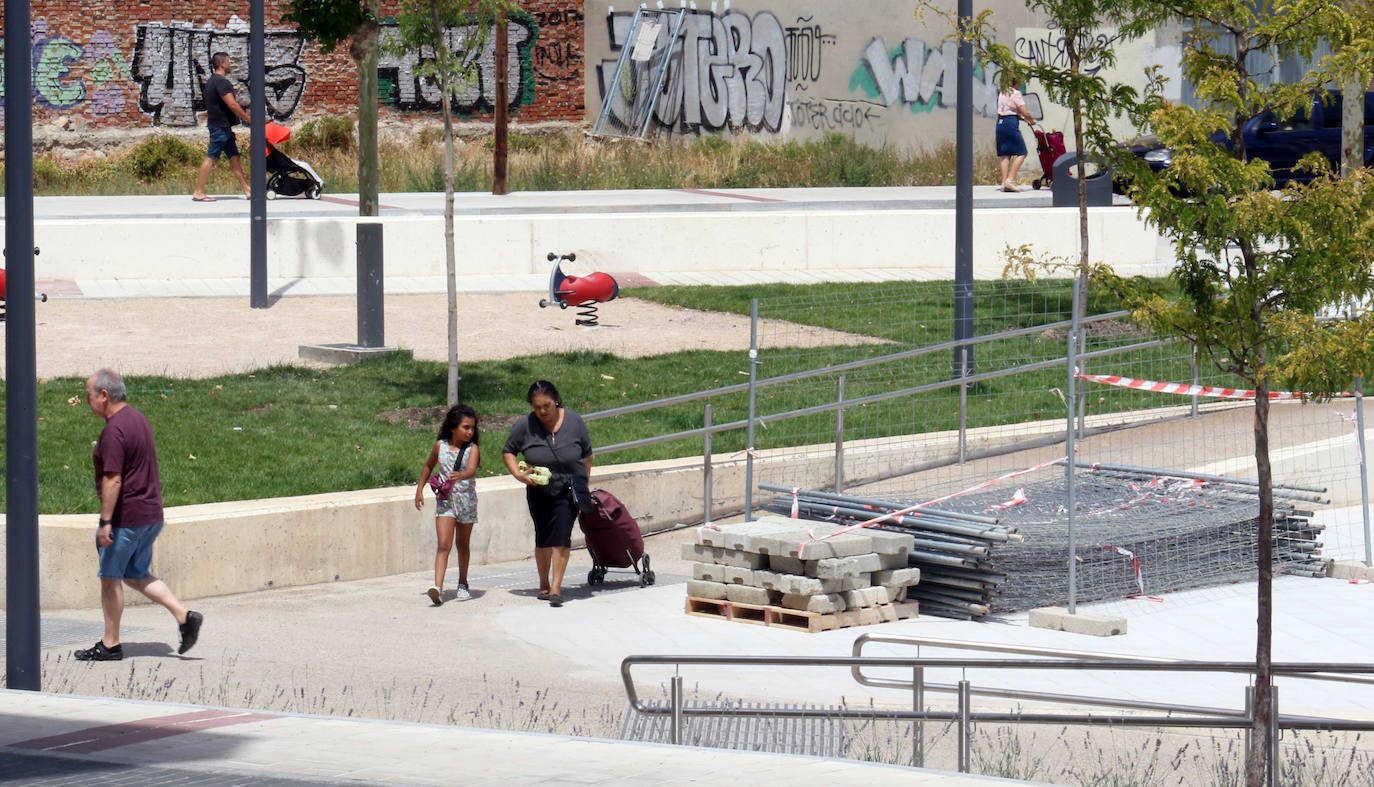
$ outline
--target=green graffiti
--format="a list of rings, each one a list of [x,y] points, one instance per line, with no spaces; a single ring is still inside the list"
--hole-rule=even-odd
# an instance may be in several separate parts
[[[39,102],[53,108],[62,109],[70,108],[85,98],[86,92],[84,82],[78,78],[66,80],[71,71],[69,64],[80,61],[84,54],[83,48],[64,38],[53,38],[41,44],[41,52],[34,66],[35,93]]]

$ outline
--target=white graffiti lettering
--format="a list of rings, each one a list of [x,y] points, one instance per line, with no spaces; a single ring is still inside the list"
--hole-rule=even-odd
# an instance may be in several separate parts
[[[403,110],[438,110],[441,106],[441,90],[436,79],[416,75],[417,66],[434,58],[433,50],[413,50],[397,54],[394,43],[399,37],[397,26],[393,23],[382,27],[380,35],[383,45],[378,67],[379,77],[383,83],[383,99]],[[448,26],[445,31],[446,44],[461,60],[464,66],[474,69],[474,79],[455,84],[451,99],[454,112],[467,113],[493,110],[496,88],[494,36],[488,36],[479,50],[472,47],[479,34],[478,25]],[[507,83],[509,107],[513,109],[534,100],[531,49],[535,34],[532,21],[511,16],[508,31]]]
[[[151,114],[155,123],[173,126],[195,126],[197,112],[204,110],[203,86],[211,71],[209,61],[213,52],[222,51],[230,55],[233,67],[229,77],[241,99],[247,100],[248,58],[248,33],[235,30],[215,30],[175,23],[138,25],[131,75],[140,85],[139,105],[144,112]],[[266,32],[264,52],[266,87],[265,105],[270,116],[280,120],[289,118],[297,107],[305,87],[306,73],[297,63],[304,43],[295,31]]]
[[[891,56],[882,37],[874,37],[865,48],[862,61],[875,85],[877,96],[885,106],[907,105],[918,111],[952,107],[957,102],[956,69],[958,44],[947,40],[939,49],[930,48],[920,39],[908,38],[903,41],[900,52]],[[998,91],[996,71],[985,72],[982,79],[974,78],[973,111],[986,116],[995,116]]]
[[[734,9],[718,15],[707,11],[688,11],[653,116],[659,126],[689,131],[734,128],[781,130],[786,103],[787,79],[787,46],[782,26],[771,12],[760,12],[751,17]],[[625,47],[631,21],[630,14],[614,13],[608,19],[613,53]],[[600,94],[604,98],[618,61],[605,60],[598,67]],[[621,96],[612,101],[611,114],[619,123],[628,121],[631,107]]]

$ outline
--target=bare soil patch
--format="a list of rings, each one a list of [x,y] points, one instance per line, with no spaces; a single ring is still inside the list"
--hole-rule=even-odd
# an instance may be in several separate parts
[[[299,345],[353,343],[358,339],[356,303],[353,297],[280,297],[269,309],[251,309],[246,298],[119,299],[55,298],[37,305],[37,376],[85,376],[104,365],[127,374],[151,374],[197,378],[244,372],[273,365],[311,365],[299,358]],[[538,307],[539,293],[464,295],[459,299],[459,363],[559,352],[591,351],[611,353],[623,357],[641,357],[688,350],[747,350],[749,342],[749,320],[746,316],[684,309],[628,298],[601,305],[599,327],[575,326],[575,310]],[[448,356],[446,295],[387,295],[385,302],[385,342],[412,351],[417,359],[443,362]],[[765,320],[762,335],[786,335],[790,344],[805,346],[881,343],[879,338]],[[0,337],[8,328],[0,323]]]

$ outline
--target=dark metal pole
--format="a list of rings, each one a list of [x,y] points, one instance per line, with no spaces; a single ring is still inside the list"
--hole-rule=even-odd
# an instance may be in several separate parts
[[[251,221],[250,244],[250,307],[255,309],[268,308],[266,248],[266,175],[265,166],[266,144],[265,134],[266,110],[264,10],[264,0],[252,0],[250,12],[250,44],[249,48],[251,105],[249,109],[251,121],[250,146]]]
[[[960,38],[958,53],[956,88],[956,184],[955,249],[955,339],[970,339],[973,335],[972,189],[973,183],[973,127],[972,82],[973,60],[972,44],[963,37],[972,21],[972,0],[959,0],[957,9]],[[954,377],[959,378],[971,373],[973,366],[973,349],[971,345],[963,345],[954,349]]]
[[[383,225],[376,220],[360,219],[356,232],[357,246],[356,262],[358,295],[357,310],[358,347],[366,348],[384,348],[383,275]]]
[[[6,678],[9,689],[41,690],[36,384],[36,333],[34,287],[34,263],[31,46],[29,0],[4,0],[5,47],[5,263],[7,268],[6,351]]]

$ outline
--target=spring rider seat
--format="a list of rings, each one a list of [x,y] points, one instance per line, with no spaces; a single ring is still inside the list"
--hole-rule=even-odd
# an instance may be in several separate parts
[[[572,306],[579,310],[575,325],[593,327],[598,326],[597,304],[611,301],[618,296],[618,284],[611,275],[601,272],[595,272],[586,276],[570,276],[563,273],[561,266],[564,261],[572,262],[576,260],[575,252],[559,255],[550,251],[547,256],[548,261],[555,264],[550,275],[548,297],[539,301],[539,306],[543,308],[555,305],[562,309]]]

